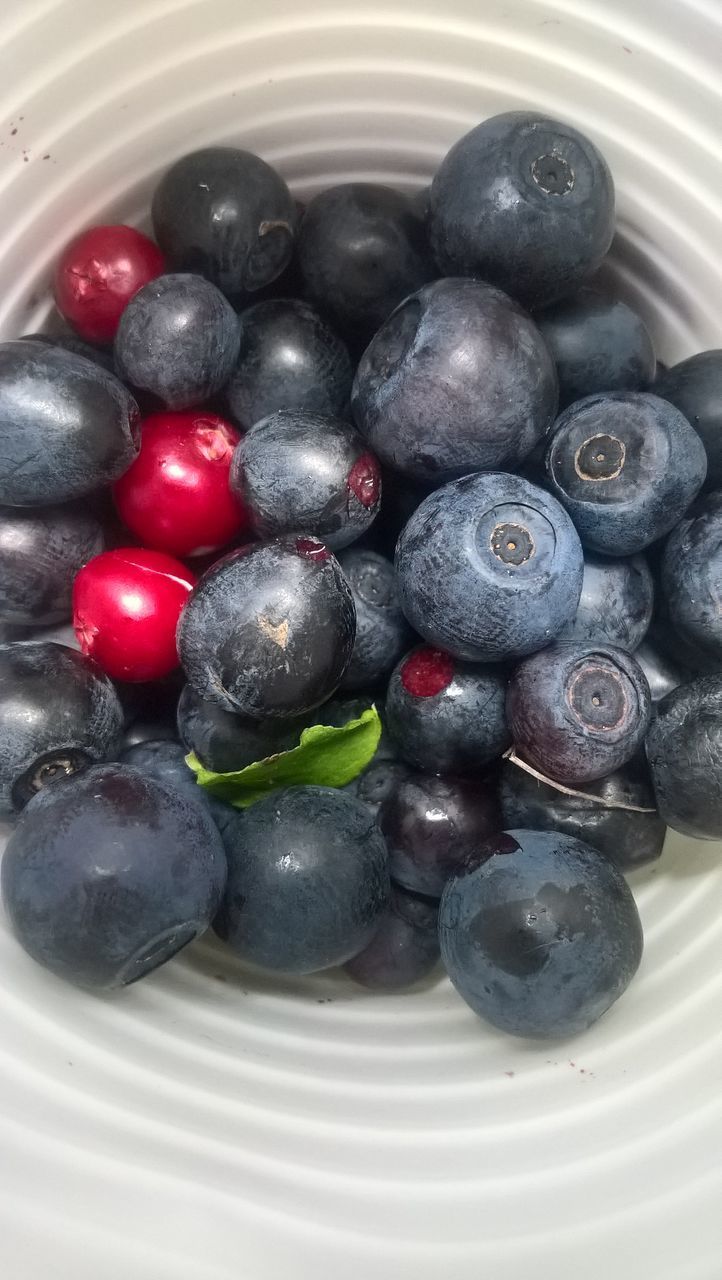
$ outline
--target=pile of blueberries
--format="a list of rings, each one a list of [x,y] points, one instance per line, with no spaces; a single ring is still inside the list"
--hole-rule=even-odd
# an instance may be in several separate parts
[[[524,1036],[565,1036],[590,1026],[622,993],[640,965],[643,932],[625,872],[660,856],[667,826],[700,839],[722,838],[722,351],[702,352],[667,370],[658,363],[642,317],[593,283],[614,236],[614,186],[607,163],[590,140],[563,122],[515,111],[483,122],[452,146],[428,189],[412,197],[378,184],[342,183],[297,206],[281,176],[253,153],[212,147],[183,156],[164,174],[151,199],[154,241],[129,226],[92,226],[69,243],[55,269],[56,322],[50,331],[0,343],[0,812],[14,823],[2,864],[3,906],[21,946],[55,974],[92,989],[122,987],[151,972],[209,927],[244,961],[287,975],[339,966],[365,987],[399,991],[431,976],[440,961],[472,1010],[497,1027]],[[310,724],[343,726],[375,703],[384,727],[376,757],[346,788],[292,785],[240,810],[198,785],[185,756],[223,775],[290,749]]]

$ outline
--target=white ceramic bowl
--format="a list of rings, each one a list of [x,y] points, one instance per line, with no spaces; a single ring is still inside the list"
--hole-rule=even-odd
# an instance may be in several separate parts
[[[571,1043],[530,1046],[482,1027],[446,982],[406,997],[374,998],[333,973],[295,983],[253,980],[211,940],[200,943],[155,976],[110,1000],[67,989],[28,960],[0,924],[0,1272],[10,1280],[430,1280],[525,1280],[530,1275],[559,1280],[718,1280],[722,1272],[721,1187],[722,861],[718,847],[673,840],[660,865],[633,877],[648,939],[642,971],[622,1001],[587,1034]],[[50,264],[69,234],[100,218],[143,222],[156,175],[178,154],[208,142],[240,143],[277,164],[301,199],[337,180],[380,179],[412,190],[427,182],[447,146],[476,121],[501,109],[532,106],[567,118],[597,140],[614,169],[620,228],[609,269],[617,286],[647,317],[666,362],[722,342],[722,6],[714,0],[399,0],[367,6],[320,0],[23,0],[0,13],[0,326],[4,337],[35,329],[47,318]]]

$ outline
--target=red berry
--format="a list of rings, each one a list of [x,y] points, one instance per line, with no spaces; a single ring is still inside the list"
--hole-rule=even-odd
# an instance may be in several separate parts
[[[157,551],[131,547],[104,552],[90,560],[76,576],[73,593],[73,624],[82,652],[92,657],[111,678],[133,682],[160,679],[177,667],[179,662],[175,635],[180,614],[196,581],[195,575],[177,560]]]
[[[56,266],[54,281],[55,300],[60,312],[82,337],[91,342],[108,343],[113,342],[121,315],[127,304],[140,288],[165,271],[165,260],[158,246],[150,239],[132,227],[121,225],[102,225],[89,228],[67,244]]]
[[[240,439],[239,433],[220,417],[198,411],[156,413],[148,417],[142,425],[140,454],[114,487],[116,507],[124,522],[146,545],[184,557],[209,553],[223,547],[248,527],[249,519],[241,501],[229,489],[229,473],[233,452]]]
[[[411,654],[401,668],[401,681],[407,692],[416,697],[427,697],[434,696],[443,691],[452,681],[455,669],[453,659],[445,652],[429,647],[424,647]]]

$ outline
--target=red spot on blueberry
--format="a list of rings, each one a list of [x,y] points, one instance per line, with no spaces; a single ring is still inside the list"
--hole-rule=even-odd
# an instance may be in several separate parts
[[[450,655],[442,651],[430,647],[419,649],[408,657],[401,670],[401,681],[406,691],[415,697],[430,697],[438,694],[448,687],[454,676],[454,662]]]
[[[297,552],[303,556],[322,563],[329,559],[329,552],[323,543],[316,539],[312,538],[298,538],[295,544]]]
[[[363,506],[368,509],[374,506],[378,500],[380,488],[381,478],[379,465],[375,457],[369,453],[365,453],[356,460],[347,477],[347,485],[349,489]]]

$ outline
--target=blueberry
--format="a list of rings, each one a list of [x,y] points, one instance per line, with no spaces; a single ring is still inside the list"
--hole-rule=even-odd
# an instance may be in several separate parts
[[[381,474],[376,458],[368,451],[361,436],[347,423],[339,419],[283,409],[256,423],[236,446],[231,467],[231,490],[238,494],[249,513],[257,533],[265,537],[284,532],[309,532],[320,538],[333,550],[349,545],[369,528],[378,511],[381,497]]]
[[[220,560],[203,576],[185,606],[178,627],[179,654],[189,683],[198,695],[230,711],[258,717],[298,715],[319,705],[337,689],[350,659],[355,635],[355,611],[350,590],[336,560],[320,541],[306,537],[244,547]]]
[[[410,198],[383,185],[368,183],[346,183],[329,188],[311,200],[301,221],[298,238],[298,260],[306,291],[318,307],[348,337],[367,341],[402,299],[425,283],[434,274],[427,243],[424,222]]]
[[[331,416],[345,416],[348,407],[353,377],[353,369],[348,351],[343,342],[306,302],[290,299],[277,299],[259,303],[243,311],[240,317],[240,349],[237,364],[226,389],[226,399],[231,416],[243,429],[280,409]]]
[[[19,340],[0,344],[0,503],[12,506],[45,506],[74,499],[113,482],[128,468],[140,449],[140,416],[138,406],[118,379],[85,359],[57,347]]]
[[[571,520],[555,498],[517,476],[496,473],[463,477],[430,495],[418,507],[400,536],[395,560],[401,605],[413,628],[429,642],[461,658],[478,662],[520,657],[548,644],[576,614],[583,579],[583,557],[580,542]]]
[[[408,776],[408,767],[395,757],[388,758],[377,754],[369,766],[355,779],[344,788],[345,792],[354,796],[366,805],[374,816],[378,815],[385,800],[394,793],[400,782]]]
[[[584,572],[581,596],[575,619],[560,633],[559,640],[581,642],[608,643],[633,652],[644,638],[651,622],[654,598],[654,581],[647,562],[641,554],[625,559],[612,559],[587,553],[584,559]]]
[[[645,640],[635,651],[635,657],[643,671],[649,685],[652,701],[656,702],[660,700],[683,682],[683,673],[674,662]]]
[[[654,392],[676,406],[687,418],[702,440],[708,459],[707,485],[711,488],[722,488],[722,349],[701,352],[667,369],[654,383]]]
[[[138,770],[143,776],[180,791],[185,798],[200,806],[210,814],[219,830],[223,832],[227,824],[235,819],[238,812],[229,805],[213,796],[196,783],[195,776],[186,763],[187,748],[176,741],[165,739],[150,739],[125,748],[119,755],[120,762]]]
[[[720,592],[722,581],[722,492],[716,491],[703,499],[669,536],[662,560],[660,582],[667,617],[684,641],[716,663],[722,664],[722,615],[720,611]]]
[[[611,555],[629,555],[642,550],[673,528],[701,488],[707,470],[704,445],[681,412],[654,394],[622,392],[588,397],[575,403],[560,416],[550,440],[545,467],[551,488],[570,513],[586,548]]]
[[[305,720],[285,719],[260,720],[227,711],[215,703],[202,700],[190,686],[186,685],[178,702],[178,731],[186,752],[193,752],[207,769],[220,773],[241,770],[250,764],[298,745]]]
[[[698,839],[722,839],[722,673],[701,677],[672,691],[659,702],[647,737],[646,748],[657,803],[662,819],[675,830]]]
[[[44,508],[0,508],[0,621],[23,626],[45,626],[69,619],[72,612],[71,599],[74,576],[86,562],[103,550],[102,528],[91,512],[75,506],[57,506]]]
[[[385,707],[388,730],[402,758],[410,765],[436,773],[477,773],[506,749],[511,742],[505,714],[506,681],[500,670],[460,662],[444,651],[424,646],[415,649],[400,661],[390,678]]]
[[[108,758],[119,745],[123,727],[122,707],[112,684],[95,663],[75,650],[55,643],[27,642],[0,646],[0,813],[8,814],[23,807],[35,793],[57,779]]]
[[[26,809],[8,843],[2,864],[2,896],[13,931],[25,950],[39,963],[67,980],[86,987],[103,989],[127,985],[157,968],[207,928],[219,904],[227,872],[220,836],[204,809],[187,801],[178,791],[146,777],[127,765],[99,765],[76,777],[67,778],[37,795]]]
[[[625,303],[617,299],[609,300],[589,289],[585,289],[573,297],[537,312],[534,317],[555,361],[559,380],[560,407],[564,408],[587,395],[626,390],[644,390],[654,379],[656,361],[652,339],[641,317]]]
[[[198,406],[223,388],[231,376],[239,352],[239,323],[235,312],[218,289],[199,275],[173,274],[158,277],[140,289],[123,312],[115,340],[115,357],[120,376],[135,388],[151,393],[169,409],[180,410]]]
[[[579,794],[570,795],[540,781],[509,761],[502,766],[500,792],[503,826],[561,833],[584,841],[605,855],[621,869],[626,871],[660,858],[667,829],[655,809],[655,800],[649,779],[634,759],[629,764],[599,780],[585,783],[585,793],[598,798],[598,803]],[[647,813],[631,810],[624,805],[653,810]]]
[[[564,834],[515,829],[496,838],[448,882],[440,906],[439,927],[442,958],[454,985],[475,1013],[505,1032],[526,1037],[566,1037],[587,1029],[621,996],[639,967],[643,946],[642,929],[634,899],[619,869],[589,845]]]
[[[306,974],[345,962],[368,945],[381,922],[388,903],[389,891],[386,844],[366,806],[341,792],[321,787],[297,787],[275,793],[243,812],[225,834],[229,865],[228,885],[214,928],[241,958],[280,973]]]
[[[357,425],[381,460],[417,482],[437,484],[473,470],[515,467],[552,426],[557,407],[557,378],[550,352],[531,318],[514,302],[498,290],[478,280],[441,279],[405,300],[376,334],[359,363],[352,395],[352,408]]]
[[[500,114],[476,126],[455,144],[440,165],[432,183],[430,198],[430,232],[432,244],[440,269],[448,274],[477,275],[531,304],[540,306],[572,294],[600,265],[611,244],[614,228],[614,184],[606,161],[591,141],[569,125],[535,113],[518,111]]]
[[[388,845],[390,873],[393,881],[416,893],[439,898],[447,880],[484,842],[501,829],[502,823],[495,782],[486,778],[441,777],[420,773],[412,773],[400,780],[380,808],[378,820]]]
[[[199,273],[235,300],[251,295],[277,278],[291,260],[296,222],[296,206],[284,181],[272,167],[253,153],[229,147],[211,147],[198,150],[179,158],[160,181],[152,200],[152,214],[155,237],[164,253],[178,270]]]
[[[386,679],[402,654],[411,645],[413,634],[400,608],[393,565],[377,552],[354,547],[339,554],[339,562],[351,589],[356,611],[356,636],[350,663],[343,678],[341,687],[348,690],[373,688]]]
[[[439,962],[438,917],[438,904],[410,894],[396,886],[392,886],[390,903],[371,942],[356,956],[345,965],[345,972],[361,985],[376,991],[400,991],[416,984],[432,972]]]
[[[111,351],[105,348],[94,346],[73,334],[63,334],[31,333],[20,336],[22,341],[32,341],[60,348],[76,355],[81,356],[100,366],[107,372],[114,374],[114,363]]]
[[[517,752],[540,772],[561,783],[579,785],[603,777],[626,764],[642,746],[651,718],[651,697],[644,674],[632,655],[611,645],[599,644],[560,643],[521,662],[510,682],[507,697],[507,716]]]

